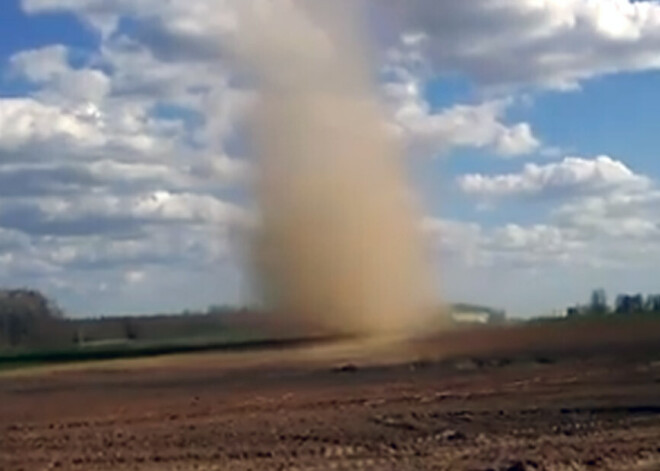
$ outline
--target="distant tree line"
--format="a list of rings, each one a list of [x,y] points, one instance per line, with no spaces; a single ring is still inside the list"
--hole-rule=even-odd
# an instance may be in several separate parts
[[[70,348],[95,347],[113,344],[142,342],[147,343],[154,343],[185,339],[216,338],[220,336],[238,335],[243,331],[257,330],[261,324],[259,316],[255,317],[256,313],[238,307],[213,305],[202,311],[187,310],[182,313],[71,319],[66,317],[56,303],[38,291],[27,289],[0,289],[0,350]]]
[[[650,294],[646,296],[642,294],[620,294],[616,297],[613,307],[608,304],[606,292],[602,289],[597,289],[592,292],[591,298],[589,304],[570,307],[567,312],[568,317],[585,316],[614,315],[655,314],[660,315],[660,294]]]

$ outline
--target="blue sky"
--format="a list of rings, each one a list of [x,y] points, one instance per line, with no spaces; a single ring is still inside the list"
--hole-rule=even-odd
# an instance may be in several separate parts
[[[660,88],[660,3],[622,0],[545,2],[510,0],[473,1],[433,0],[364,2],[378,32],[374,40],[381,80],[377,85],[390,124],[404,142],[413,183],[421,196],[426,214],[424,224],[438,276],[438,293],[446,299],[494,304],[522,316],[540,314],[587,298],[592,288],[604,287],[612,294],[625,291],[654,292],[660,257],[660,212],[659,208]],[[36,287],[54,297],[72,315],[167,311],[249,301],[249,284],[241,264],[245,229],[252,212],[247,183],[252,168],[243,125],[256,92],[241,80],[230,52],[244,40],[237,0],[105,1],[99,0],[6,0],[0,12],[0,265],[0,285]]]
[[[75,16],[67,12],[47,12],[37,15],[27,15],[23,9],[20,1],[10,0],[4,4],[0,14],[0,22],[3,32],[3,40],[0,46],[0,55],[5,65],[7,60],[17,51],[33,49],[55,44],[64,44],[75,50],[93,51],[99,47],[99,35],[86,26]]]

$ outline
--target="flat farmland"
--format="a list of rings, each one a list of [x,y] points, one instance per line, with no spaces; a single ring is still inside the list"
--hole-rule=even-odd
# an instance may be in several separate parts
[[[0,375],[0,470],[259,470],[272,469],[323,470],[346,469],[400,470],[649,470],[660,469],[660,323],[647,321],[543,325],[453,332],[414,342],[324,344],[255,351],[204,353],[11,370]]]

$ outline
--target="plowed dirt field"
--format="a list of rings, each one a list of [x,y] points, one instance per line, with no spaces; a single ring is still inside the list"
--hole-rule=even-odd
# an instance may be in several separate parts
[[[660,328],[655,324],[644,325],[567,328],[551,327],[522,328],[449,334],[408,347],[323,346],[256,352],[204,354],[22,370],[0,374],[0,471],[62,470],[364,470],[660,470]]]

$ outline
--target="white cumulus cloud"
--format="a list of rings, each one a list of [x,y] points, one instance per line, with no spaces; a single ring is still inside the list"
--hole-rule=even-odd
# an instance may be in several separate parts
[[[576,194],[586,194],[616,188],[644,189],[650,187],[650,179],[633,171],[622,162],[607,156],[599,156],[593,159],[577,157],[566,157],[561,161],[544,165],[526,164],[521,172],[499,175],[468,174],[458,178],[459,187],[467,194],[488,198],[535,196],[541,195],[572,196]]]
[[[519,0],[476,0],[465,2],[450,0],[412,0],[404,2],[386,0],[380,4],[390,9],[390,18],[404,31],[423,34],[425,41],[419,43],[421,53],[437,73],[458,73],[463,74],[484,85],[493,87],[531,85],[560,89],[574,89],[583,80],[605,74],[626,71],[653,70],[660,68],[660,6],[656,1],[610,0],[563,0],[559,1]]]

